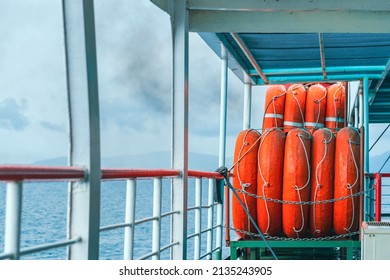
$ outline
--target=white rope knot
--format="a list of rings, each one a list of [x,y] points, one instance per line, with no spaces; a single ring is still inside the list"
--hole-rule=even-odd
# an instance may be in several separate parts
[[[295,185],[294,188],[297,192],[298,191],[300,190],[299,186]]]
[[[321,184],[317,184],[316,188],[322,188],[322,185]]]
[[[314,103],[319,104],[320,102],[320,100],[319,99],[315,99],[314,102]]]
[[[250,183],[242,183],[240,184],[243,189],[244,189],[250,186]]]
[[[264,187],[268,187],[267,188],[270,186],[269,182],[264,182]]]
[[[348,188],[346,189],[351,189],[355,186],[350,184],[350,183],[347,183],[346,187]]]

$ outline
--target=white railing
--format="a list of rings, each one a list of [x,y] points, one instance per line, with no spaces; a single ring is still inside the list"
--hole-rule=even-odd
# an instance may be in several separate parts
[[[177,242],[161,245],[161,227],[162,219],[178,215],[179,211],[172,209],[162,213],[162,205],[167,202],[162,200],[163,180],[169,180],[180,175],[180,171],[171,170],[102,169],[102,180],[126,180],[126,198],[125,221],[122,223],[107,225],[100,227],[100,233],[124,227],[124,238],[123,242],[124,254],[124,259],[134,259],[134,245],[137,238],[135,234],[135,229],[139,224],[152,223],[151,251],[137,258],[141,260],[151,258],[155,260],[160,259],[161,253],[175,246],[183,246]],[[37,167],[15,166],[0,166],[0,181],[7,181],[7,187],[4,240],[4,251],[0,253],[0,259],[19,259],[21,256],[61,247],[68,247],[82,241],[82,238],[77,236],[69,239],[46,244],[42,244],[26,248],[20,248],[22,200],[23,181],[72,181],[83,180],[85,173],[83,169],[71,167]],[[187,212],[195,211],[194,228],[194,233],[188,235],[187,240],[194,239],[193,254],[194,259],[214,258],[221,259],[222,245],[222,236],[214,241],[214,235],[222,234],[222,217],[216,217],[215,207],[222,207],[222,205],[215,202],[214,189],[221,186],[222,178],[218,173],[210,172],[189,171],[189,177],[195,178],[194,194],[195,200],[194,206],[188,207]],[[137,180],[153,180],[153,194],[151,198],[153,202],[153,209],[152,216],[136,220]],[[207,205],[202,205],[202,180],[208,180],[208,201]],[[207,227],[201,228],[205,223],[202,219],[203,210],[207,211]],[[202,238],[206,234],[206,251],[202,254]]]

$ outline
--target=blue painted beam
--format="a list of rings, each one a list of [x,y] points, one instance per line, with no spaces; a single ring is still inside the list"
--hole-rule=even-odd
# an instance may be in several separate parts
[[[297,68],[275,69],[263,69],[263,73],[269,76],[277,75],[298,74],[314,74],[318,73],[319,74],[323,72],[321,66],[316,68]],[[379,65],[377,66],[357,66],[335,67],[327,67],[326,69],[328,73],[338,73],[359,72],[365,73],[368,72],[381,72],[385,70],[386,66]],[[250,70],[250,75],[257,75],[257,72],[254,70]]]
[[[284,83],[299,82],[319,82],[340,81],[353,81],[357,80],[362,79],[366,77],[369,79],[378,79],[382,76],[379,74],[374,74],[366,76],[354,74],[346,75],[342,74],[344,75],[329,75],[328,74],[327,79],[324,79],[322,75],[305,76],[295,76],[273,77],[269,77],[268,80],[270,84]],[[258,79],[258,85],[264,85],[263,81]]]

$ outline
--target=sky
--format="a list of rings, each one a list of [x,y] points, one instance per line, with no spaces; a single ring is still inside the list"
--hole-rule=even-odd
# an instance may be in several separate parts
[[[138,154],[170,150],[171,72],[171,34],[169,16],[146,0],[95,0],[95,11],[101,130],[101,153],[103,157]],[[26,1],[22,0],[0,0],[0,96],[0,164],[28,164],[41,160],[67,155],[68,146],[65,62],[62,10],[61,1],[43,0]],[[189,148],[191,152],[218,155],[220,82],[221,61],[196,34],[190,33],[189,134]],[[229,70],[228,103],[227,156],[232,156],[236,136],[242,128],[243,83]],[[252,127],[260,128],[264,101],[264,88],[253,87]],[[390,150],[385,144],[379,144],[372,150],[372,156]],[[371,141],[375,140],[381,131],[381,126],[371,128]],[[381,141],[386,144],[390,139],[390,133]]]

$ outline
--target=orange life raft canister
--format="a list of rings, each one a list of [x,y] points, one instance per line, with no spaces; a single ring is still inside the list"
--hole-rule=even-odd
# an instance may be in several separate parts
[[[344,127],[337,134],[336,140],[335,159],[334,199],[342,197],[351,196],[359,191],[359,160],[360,156],[359,151],[359,133],[356,129],[349,127]],[[333,217],[333,223],[334,231],[338,234],[343,234],[356,231],[358,229],[359,211],[359,197],[355,196],[334,202]]]
[[[301,84],[294,84],[289,87],[286,93],[286,97],[284,115],[284,120],[283,124],[284,128],[284,132],[288,132],[292,129],[297,128],[304,128],[304,119],[306,99],[306,91],[305,87]]]
[[[309,132],[303,129],[293,129],[288,134],[286,138],[284,160],[283,187],[283,200],[288,201],[304,202],[309,200],[310,192],[310,154],[311,136]],[[308,226],[308,205],[296,204],[283,204],[282,209],[282,218],[283,230],[287,236],[293,238],[305,236]]]
[[[345,87],[340,83],[336,83],[328,88],[327,99],[326,112],[325,123],[325,127],[331,129],[332,131],[336,131],[344,126],[344,117],[345,95]]]
[[[282,127],[284,118],[285,99],[286,89],[284,85],[272,85],[267,88],[266,94],[263,124],[263,130],[268,129],[276,127]]]
[[[260,141],[260,134],[255,130],[243,130],[238,136],[236,142],[234,156],[234,162],[236,164],[233,170],[233,185],[236,189],[243,190],[252,194],[257,194],[257,164],[258,166],[257,154]],[[236,197],[232,196],[232,212],[233,224],[236,229],[255,233],[256,231],[248,216]],[[239,192],[238,195],[253,218],[255,222],[257,219],[256,198]],[[245,235],[237,230],[237,234],[241,237],[245,237]]]
[[[331,131],[325,128],[326,129],[319,129],[313,133],[312,144],[312,151],[311,156],[312,160],[311,179],[311,201],[315,202],[333,199],[334,191],[334,164],[335,142],[335,137]],[[322,237],[330,235],[333,224],[333,203],[322,203],[320,204],[314,204],[310,206],[310,232],[313,237]]]
[[[314,129],[323,128],[325,123],[326,103],[326,96],[327,92],[325,87],[320,84],[315,84],[310,87],[307,92],[305,112],[305,128],[312,132]]]
[[[258,162],[257,195],[265,198],[282,199],[283,177],[283,165],[284,153],[285,135],[281,130],[276,128],[265,132],[262,136],[258,154]],[[257,204],[257,220],[260,230],[265,234],[272,236],[276,236],[280,234],[282,229],[282,206],[280,203],[272,202],[262,199],[258,199]]]

